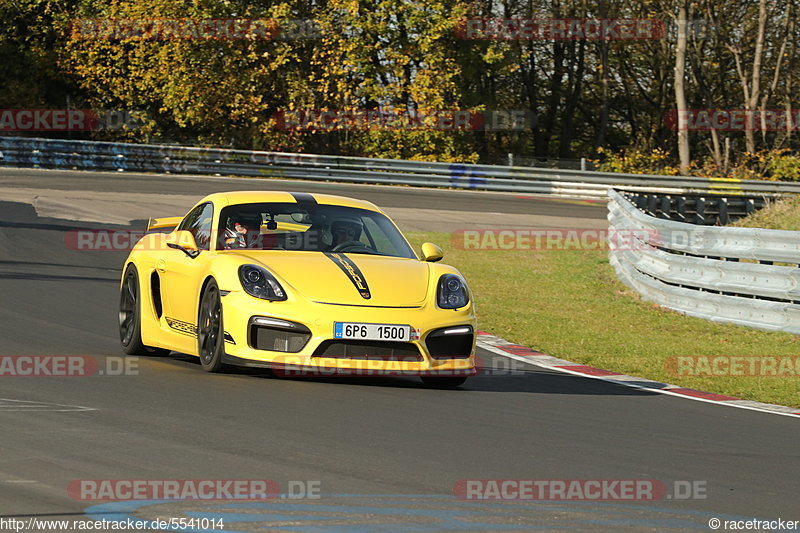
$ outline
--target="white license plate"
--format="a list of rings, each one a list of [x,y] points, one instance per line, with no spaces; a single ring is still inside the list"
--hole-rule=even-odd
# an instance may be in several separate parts
[[[341,339],[356,339],[386,341],[404,341],[406,342],[411,340],[411,327],[408,325],[386,324],[362,323],[334,322],[334,338]]]

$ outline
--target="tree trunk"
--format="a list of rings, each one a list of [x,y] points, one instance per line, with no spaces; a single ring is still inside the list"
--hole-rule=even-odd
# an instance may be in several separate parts
[[[688,13],[687,0],[681,0],[679,5],[677,21],[677,37],[675,57],[675,78],[674,82],[675,88],[677,119],[678,130],[677,134],[678,148],[680,160],[680,170],[683,175],[689,174],[690,160],[690,151],[688,139],[688,132],[687,109],[684,84],[685,80],[685,63],[687,43],[687,19]]]
[[[758,32],[754,56],[751,83],[750,98],[746,103],[746,112],[747,126],[745,131],[746,135],[746,148],[748,152],[755,153],[755,110],[758,104],[760,90],[761,72],[761,64],[763,52],[766,20],[766,0],[760,0],[759,6]]]

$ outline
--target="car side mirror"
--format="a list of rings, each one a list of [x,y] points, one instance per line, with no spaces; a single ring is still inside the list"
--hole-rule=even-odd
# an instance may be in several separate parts
[[[189,231],[185,230],[181,230],[173,233],[169,238],[166,245],[171,248],[181,250],[190,258],[194,258],[198,256],[200,252],[193,234]]]
[[[429,242],[427,242],[422,244],[421,248],[423,260],[427,262],[435,262],[440,261],[443,257],[443,250],[438,246]]]

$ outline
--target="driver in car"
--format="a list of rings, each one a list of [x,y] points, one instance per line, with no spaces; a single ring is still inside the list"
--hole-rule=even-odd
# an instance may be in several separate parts
[[[348,242],[358,243],[364,226],[358,218],[346,217],[334,219],[330,225],[330,231],[332,238],[331,248],[332,250],[341,245]]]
[[[247,230],[243,225],[236,221],[233,228],[226,228],[224,236],[225,247],[229,249],[232,248],[245,248],[247,244],[246,238]]]
[[[255,247],[260,231],[260,217],[255,217],[239,216],[232,225],[233,227],[228,226],[225,230],[223,239],[226,249]]]

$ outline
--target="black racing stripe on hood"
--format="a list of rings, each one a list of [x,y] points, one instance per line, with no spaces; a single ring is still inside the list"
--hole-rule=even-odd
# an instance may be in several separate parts
[[[351,281],[363,299],[371,299],[371,294],[367,281],[357,265],[349,258],[342,253],[330,252],[323,253],[340,268]]]
[[[298,204],[310,204],[317,205],[318,202],[316,200],[310,193],[299,193],[291,192],[290,194],[293,196]]]

